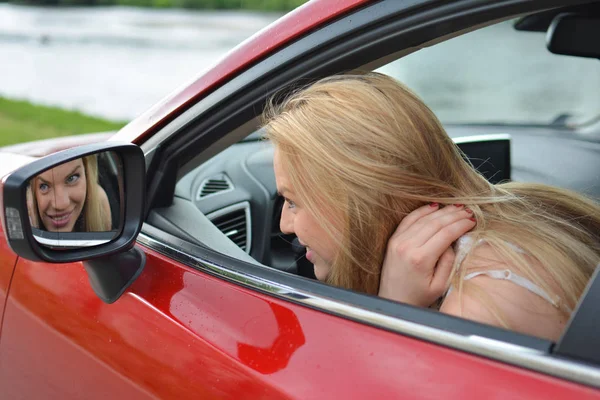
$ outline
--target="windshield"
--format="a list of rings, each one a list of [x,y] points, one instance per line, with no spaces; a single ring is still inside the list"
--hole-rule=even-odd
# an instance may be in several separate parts
[[[513,27],[514,21],[506,21],[449,40],[418,51],[383,67],[379,71],[396,78],[404,83],[422,98],[445,124],[460,123],[536,124],[561,126],[583,124],[596,118],[600,113],[600,64],[599,60],[551,54],[546,48],[546,33],[517,31]]]

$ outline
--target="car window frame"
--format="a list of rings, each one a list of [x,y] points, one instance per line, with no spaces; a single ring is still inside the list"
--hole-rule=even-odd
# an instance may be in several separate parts
[[[549,353],[553,343],[477,323],[389,301],[379,298],[351,292],[264,268],[257,267],[184,241],[167,233],[145,224],[138,242],[199,270],[270,295],[363,323],[443,345],[600,388],[600,368],[570,360],[556,358]],[[341,50],[330,43],[345,35],[364,40],[367,35],[383,37],[377,31],[398,29],[394,23],[406,21],[408,28],[404,31],[390,33],[395,38],[435,29],[422,26],[410,29],[409,20],[423,17],[423,8],[416,14],[413,8],[422,4],[417,1],[404,3],[389,1],[383,1],[363,8],[307,35],[278,51],[231,80],[202,99],[142,146],[149,159],[149,185],[171,193],[176,180],[194,165],[212,156],[219,148],[236,142],[250,132],[240,128],[256,126],[256,117],[246,118],[243,123],[233,123],[233,118],[223,121],[226,105],[231,109],[235,104],[262,92],[276,91],[290,82],[268,84],[268,76],[283,69],[286,61],[295,60],[294,54],[306,54],[313,50],[313,62],[328,55],[330,49]],[[561,2],[532,0],[522,2],[519,7],[512,1],[457,1],[432,7],[432,12],[440,18],[455,22],[464,29],[515,17],[523,13],[546,9]],[[394,48],[379,56],[372,55],[382,51],[378,43],[371,49],[361,49],[360,55],[352,54],[339,55],[335,62],[313,69],[312,79],[340,72],[340,60],[354,60],[345,65],[361,66],[400,52],[407,48]],[[404,42],[410,51],[440,38],[425,36]],[[199,154],[191,164],[191,158],[182,157],[181,147],[193,147]],[[151,188],[149,194],[152,206],[166,206],[169,200],[158,198]],[[318,40],[327,37],[329,48]],[[172,188],[163,186],[170,176]],[[356,28],[365,23],[362,33]],[[180,161],[188,165],[181,169]],[[447,33],[450,37],[456,30]],[[372,18],[380,14],[380,19]]]
[[[569,358],[578,359],[584,362],[600,364],[600,335],[597,334],[600,330],[600,319],[598,315],[597,305],[600,301],[600,263],[599,263],[570,318],[560,338],[552,350],[553,354],[563,357]]]

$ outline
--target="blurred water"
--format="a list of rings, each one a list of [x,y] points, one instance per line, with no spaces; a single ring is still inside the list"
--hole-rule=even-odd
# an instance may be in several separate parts
[[[140,114],[156,102],[212,65],[233,47],[279,17],[279,14],[244,12],[215,12],[180,10],[156,10],[119,7],[89,8],[52,8],[28,7],[0,4],[0,95],[69,108],[113,119],[128,120]],[[420,51],[384,67],[383,71],[400,79],[422,96],[444,122],[549,122],[561,113],[570,113],[580,122],[600,114],[600,64],[597,60],[552,55],[545,50],[545,34],[513,31],[510,21],[470,33]]]
[[[140,114],[159,100],[212,65],[233,47],[280,16],[280,14],[240,12],[203,12],[183,10],[154,10],[119,7],[93,8],[51,8],[29,7],[0,4],[0,95],[13,98],[24,98],[42,104],[55,105],[113,119],[128,120]]]

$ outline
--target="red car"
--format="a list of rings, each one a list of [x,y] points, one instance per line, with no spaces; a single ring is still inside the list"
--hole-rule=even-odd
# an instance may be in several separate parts
[[[500,55],[492,39],[501,40],[509,49],[535,37],[535,48],[560,64],[565,60],[593,63],[595,74],[571,73],[592,90],[591,103],[598,98],[600,2],[558,0],[312,0],[246,41],[192,84],[153,107],[107,141],[75,147],[41,158],[0,152],[0,173],[4,176],[2,216],[6,240],[0,241],[0,386],[3,399],[194,399],[475,398],[600,399],[600,277],[592,280],[558,343],[318,283],[290,236],[282,235],[277,226],[282,200],[277,196],[272,167],[272,148],[260,139],[260,115],[267,98],[280,91],[346,70],[380,68],[479,32],[490,32],[469,57],[481,54],[494,65],[504,62],[522,75],[542,81],[545,94],[520,103],[509,95],[523,88],[508,84],[478,89],[482,99],[499,99],[508,89],[507,103],[516,104],[518,112],[533,112],[543,104],[577,104],[579,97],[555,89],[545,66],[520,62],[529,54]],[[508,179],[537,181],[567,187],[600,198],[600,124],[597,118],[580,124],[565,113],[550,123],[447,123],[446,128],[472,160],[493,160],[481,170],[491,180]],[[452,74],[452,65],[486,75],[485,67],[449,50],[437,66],[440,74]],[[450,104],[465,102],[464,87],[443,87],[434,75],[424,75],[420,83],[446,93]],[[74,208],[67,212],[48,214],[43,211],[59,200],[67,189]],[[85,166],[86,201],[75,200]],[[506,40],[498,33],[508,26],[518,40]],[[104,228],[90,228],[96,219],[90,210],[98,210]],[[87,181],[92,165],[99,171],[97,181]],[[568,75],[567,63],[558,67]]]

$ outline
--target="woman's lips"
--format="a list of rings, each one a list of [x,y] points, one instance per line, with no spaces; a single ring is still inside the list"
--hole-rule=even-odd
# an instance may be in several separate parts
[[[52,215],[48,215],[54,227],[59,228],[66,226],[69,223],[72,212],[66,212],[68,213],[63,213]]]
[[[314,262],[313,260],[315,256],[313,251],[304,243],[299,239],[298,240],[301,246],[304,246],[306,251],[305,256],[306,259],[310,262],[314,264]]]
[[[309,262],[314,263],[313,260],[314,256],[314,252],[308,248],[306,250],[306,258]]]

